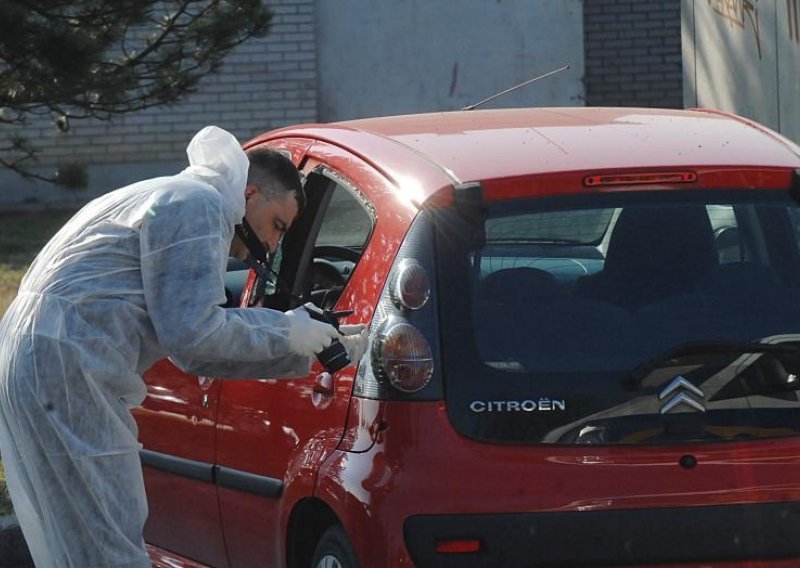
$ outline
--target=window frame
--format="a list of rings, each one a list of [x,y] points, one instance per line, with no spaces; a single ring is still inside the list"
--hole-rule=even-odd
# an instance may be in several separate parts
[[[270,308],[285,310],[310,300],[310,282],[315,250],[322,226],[326,218],[332,198],[337,187],[342,187],[353,200],[366,214],[370,224],[370,229],[359,252],[359,258],[363,255],[375,231],[376,219],[375,210],[366,197],[356,186],[340,173],[323,164],[319,164],[303,172],[306,197],[306,208],[287,233],[280,246],[281,262],[278,272],[278,285],[273,295],[265,297],[265,305]],[[356,262],[350,274],[355,271]]]

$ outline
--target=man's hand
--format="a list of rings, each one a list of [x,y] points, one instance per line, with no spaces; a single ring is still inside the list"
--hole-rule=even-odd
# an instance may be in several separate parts
[[[329,346],[334,338],[339,338],[339,334],[333,325],[313,320],[306,309],[301,307],[285,312],[290,321],[289,336],[289,348],[294,354],[309,356],[317,354]]]
[[[363,356],[367,348],[369,335],[367,327],[363,324],[356,324],[354,325],[340,325],[339,330],[341,335],[339,339],[344,346],[347,353],[348,357],[352,364],[357,364]]]

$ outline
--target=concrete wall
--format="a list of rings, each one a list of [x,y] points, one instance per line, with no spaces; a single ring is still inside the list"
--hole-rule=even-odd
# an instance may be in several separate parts
[[[685,67],[684,98],[686,106],[713,107],[736,113],[755,120],[781,132],[795,141],[800,141],[800,0],[682,0],[683,29],[683,55]]]
[[[319,111],[321,120],[326,121],[368,116],[452,110],[477,102],[501,90],[565,64],[572,66],[568,71],[522,88],[484,107],[504,106],[584,105],[583,72],[582,4],[580,0],[470,0],[435,2],[428,0],[394,0],[388,3],[369,0],[318,0],[316,6],[319,73]]]
[[[683,106],[680,0],[586,0],[584,11],[584,38],[586,54],[586,104],[590,106],[637,106],[679,108]]]
[[[75,163],[86,166],[91,186],[85,191],[75,193],[43,183],[27,182],[11,171],[0,169],[0,210],[45,204],[53,207],[79,204],[96,195],[145,177],[173,173],[186,165],[185,148],[192,135],[206,124],[216,124],[229,130],[243,140],[270,129],[288,124],[313,121],[317,118],[317,85],[314,22],[315,0],[269,0],[268,4],[275,12],[270,33],[266,37],[246,42],[227,58],[220,73],[203,78],[197,91],[178,104],[122,116],[108,122],[94,120],[72,121],[70,130],[65,133],[58,131],[50,120],[31,121],[24,134],[40,149],[38,172],[49,176],[61,165]],[[10,135],[10,129],[2,127],[0,136]]]
[[[449,110],[475,103],[499,91],[567,63],[570,70],[522,88],[485,107],[584,105],[583,0],[465,0],[434,2],[427,0],[394,0],[390,3],[365,0],[265,0],[276,13],[269,36],[245,43],[226,60],[220,73],[202,80],[197,91],[176,105],[118,117],[108,122],[94,120],[72,121],[69,132],[60,132],[50,120],[31,121],[24,134],[41,149],[37,172],[48,176],[64,165],[79,164],[89,173],[89,189],[73,192],[44,183],[25,181],[14,173],[0,168],[0,210],[13,208],[75,206],[110,190],[144,178],[176,172],[185,165],[185,147],[194,132],[208,123],[225,127],[243,140],[267,130],[294,123],[336,120],[363,116]],[[3,128],[0,137],[11,133]]]

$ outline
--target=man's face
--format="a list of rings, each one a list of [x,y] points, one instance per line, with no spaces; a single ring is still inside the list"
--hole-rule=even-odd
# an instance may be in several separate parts
[[[259,240],[271,253],[275,253],[281,238],[290,227],[298,213],[298,205],[294,193],[290,191],[279,191],[276,196],[269,200],[253,185],[248,185],[245,192],[246,204],[245,216]]]

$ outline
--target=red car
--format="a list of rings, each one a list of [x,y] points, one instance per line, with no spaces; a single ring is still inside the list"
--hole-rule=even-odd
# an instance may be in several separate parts
[[[309,204],[274,258],[275,282],[231,265],[228,285],[244,306],[287,309],[305,300],[327,309],[352,312],[342,322],[370,324],[370,348],[363,359],[332,375],[316,362],[310,376],[289,380],[219,380],[185,375],[164,361],[147,373],[148,398],[137,412],[150,510],[145,536],[156,566],[420,567],[521,566],[798,566],[800,551],[800,147],[753,122],[719,112],[612,108],[555,108],[453,112],[291,127],[264,134],[246,144],[286,150],[304,173]]]

